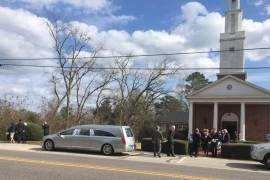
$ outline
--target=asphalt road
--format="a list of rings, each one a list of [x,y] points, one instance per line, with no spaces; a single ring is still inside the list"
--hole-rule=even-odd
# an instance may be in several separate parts
[[[80,156],[75,156],[56,154],[9,151],[0,150],[0,179],[3,180],[79,180],[135,180],[152,180],[175,179],[198,180],[208,179],[249,180],[268,180],[270,173],[235,171],[205,168],[189,167],[182,165],[170,165],[154,163],[139,162],[135,162],[116,159],[109,159],[106,157],[101,155],[97,158],[85,155],[84,157]]]

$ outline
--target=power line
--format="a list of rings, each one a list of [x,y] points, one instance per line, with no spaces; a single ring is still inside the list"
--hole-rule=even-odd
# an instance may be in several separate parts
[[[246,51],[265,50],[270,50],[270,47],[263,47],[259,48],[246,48],[242,49],[226,50],[218,50],[202,51],[184,52],[166,53],[148,54],[127,55],[109,56],[99,56],[79,57],[75,59],[92,59],[90,58],[99,59],[103,59],[122,58],[129,58],[144,57],[148,57],[167,56],[186,55],[203,54],[216,53],[229,52]],[[52,60],[57,60],[60,58],[54,57],[49,57],[45,58],[0,58],[0,61],[33,61]],[[68,60],[74,58],[70,58],[69,57],[65,58],[62,58]]]
[[[175,71],[180,70],[178,71],[193,70],[218,70],[225,69],[244,70],[257,70],[270,69],[270,66],[261,66],[259,67],[254,67],[236,68],[217,68],[219,67],[213,68],[165,68],[167,69],[161,68],[157,68],[139,67],[133,67],[125,68],[123,69],[132,70],[137,70],[148,71],[152,70],[155,71],[166,70],[170,71]],[[61,69],[61,67],[59,66],[41,65],[22,64],[0,64],[0,66],[7,66],[22,67],[41,68],[56,68]],[[103,70],[118,70],[122,68],[114,67],[84,67],[84,69]],[[62,68],[67,69],[77,69],[82,67],[75,67],[67,66]]]

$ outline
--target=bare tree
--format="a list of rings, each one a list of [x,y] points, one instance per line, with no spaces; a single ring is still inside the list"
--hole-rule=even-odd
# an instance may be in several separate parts
[[[70,125],[70,117],[72,97],[72,93],[73,89],[81,83],[81,79],[91,72],[93,68],[96,54],[99,51],[95,50],[90,50],[89,46],[90,36],[85,32],[80,32],[79,28],[69,23],[65,23],[58,21],[53,23],[47,23],[48,28],[52,38],[54,42],[54,47],[57,55],[59,68],[57,72],[59,74],[53,76],[51,81],[54,87],[54,93],[56,97],[56,112],[57,112],[62,103],[66,101],[67,112],[66,119],[66,126],[69,127]],[[86,52],[91,52],[92,56],[88,59],[84,59],[80,58],[81,53],[85,51]],[[86,103],[81,103],[81,107]],[[88,99],[84,97],[85,101]],[[62,88],[62,82],[64,85]],[[87,94],[88,96],[88,92],[86,89]],[[82,107],[79,108],[82,109]]]
[[[84,112],[84,108],[87,102],[90,98],[92,96],[96,93],[98,94],[96,98],[97,100],[95,101],[98,101],[101,95],[106,88],[106,87],[112,80],[114,76],[114,75],[113,71],[108,71],[102,72],[98,71],[96,72],[92,72],[91,76],[81,76],[80,73],[85,73],[77,71],[76,80],[77,84],[76,85],[76,114],[75,123],[81,124],[80,123],[80,121],[83,117],[85,113]]]
[[[132,125],[136,111],[137,106],[142,104],[147,111],[153,104],[155,100],[159,97],[168,93],[165,87],[165,82],[163,78],[169,75],[175,74],[180,68],[169,69],[169,63],[168,59],[165,59],[154,68],[149,68],[147,72],[143,72],[139,70],[133,69],[129,70],[130,57],[124,60],[120,60],[116,61],[116,63],[118,70],[118,74],[114,79],[117,84],[117,91],[119,92],[116,98],[116,100],[120,110],[119,124],[125,124]]]

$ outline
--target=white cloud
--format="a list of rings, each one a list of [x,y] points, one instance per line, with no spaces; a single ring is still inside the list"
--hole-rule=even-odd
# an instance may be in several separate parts
[[[270,3],[269,5],[268,1],[260,0],[255,0],[255,3],[254,3],[256,7],[264,7],[264,12],[260,13],[263,15],[266,15],[264,14],[269,15],[270,15]]]
[[[38,12],[39,14],[43,14],[44,10],[53,14],[54,17],[72,19],[74,20],[82,18],[87,22],[91,21],[94,24],[99,26],[103,28],[110,27],[114,25],[125,25],[130,22],[135,20],[137,18],[130,15],[120,14],[116,15],[116,13],[121,7],[114,4],[112,0],[3,0],[12,7],[13,5],[18,4],[23,8],[34,12]],[[44,14],[47,15],[49,14]]]
[[[255,0],[255,4],[254,2],[255,6],[260,6],[264,4],[264,1],[262,0]]]
[[[124,25],[127,24],[132,21],[136,20],[136,17],[132,16],[125,15],[121,15],[117,16],[112,14],[110,14],[105,18],[103,18],[103,23],[102,21],[103,26],[108,25],[120,24]]]
[[[3,58],[32,58],[53,57],[54,55],[52,47],[53,47],[53,43],[51,39],[47,28],[45,24],[46,19],[38,17],[31,13],[27,11],[21,9],[17,10],[13,10],[8,8],[0,7],[0,28],[1,26],[0,33],[1,40],[0,47],[0,53]],[[38,62],[39,65],[45,64],[50,65],[53,63],[49,61]],[[14,63],[9,61],[4,62],[7,63]],[[19,63],[22,64],[22,61],[21,61],[15,63]],[[33,62],[28,61],[32,64]]]
[[[38,17],[31,13],[22,9],[14,10],[8,8],[0,7],[0,38],[1,36],[0,50],[1,58],[35,58],[54,57],[53,46],[48,30],[45,24],[46,19]],[[0,86],[0,91],[1,97],[8,96],[18,96],[22,97],[27,96],[32,97],[38,101],[41,96],[49,97],[48,91],[51,91],[48,87],[48,80],[49,76],[45,73],[51,69],[37,68],[30,68],[7,66],[1,66],[1,72],[0,79],[2,83]],[[23,65],[27,64],[40,65],[53,65],[56,63],[52,61],[7,61],[1,61],[2,64],[12,64]]]
[[[201,15],[206,15],[208,12],[206,8],[201,3],[197,2],[190,2],[186,4],[181,7],[182,15],[183,19],[188,21],[189,20],[193,20],[197,17]]]
[[[270,15],[270,4],[266,6],[266,11],[267,15]]]
[[[269,47],[270,41],[270,19],[266,20],[262,22],[255,22],[254,20],[248,19],[250,20],[244,20],[243,24],[243,28],[246,32],[246,40],[247,48],[258,48]],[[256,51],[248,51],[246,52],[246,56],[249,60],[254,61],[258,61],[262,60],[267,57],[270,56],[270,52],[267,50],[260,50]]]
[[[72,6],[76,8],[90,9],[91,10],[98,11],[109,6],[111,2],[108,0],[13,0],[17,2],[25,3],[35,8],[49,7],[54,5],[58,3],[61,3]]]

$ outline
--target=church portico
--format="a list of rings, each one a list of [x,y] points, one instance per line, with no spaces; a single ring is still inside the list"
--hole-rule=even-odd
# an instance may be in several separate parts
[[[194,119],[189,120],[194,122],[191,130],[189,131],[191,132],[196,128],[203,129],[207,128],[208,129],[228,129],[229,133],[232,134],[236,131],[236,132],[240,132],[240,134],[244,136],[239,136],[241,140],[245,140],[244,132],[245,128],[244,129],[245,123],[245,108],[241,108],[241,104],[246,104],[240,102],[236,103],[222,102],[214,101],[216,102],[201,103],[203,102],[193,102],[193,109]],[[244,116],[240,115],[244,114]]]
[[[199,102],[193,101],[189,104],[194,109],[192,115],[189,121],[192,125],[189,130],[190,133],[194,131],[194,129],[198,128],[201,130],[206,128],[210,130],[214,128],[219,130],[223,129],[227,129],[231,136],[237,135],[237,139],[241,141],[247,141],[245,140],[256,141],[265,141],[265,136],[270,130],[270,100],[268,103],[254,102],[254,99],[253,102],[231,102],[233,103],[219,101],[209,102]]]

